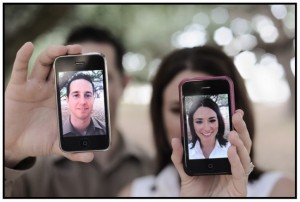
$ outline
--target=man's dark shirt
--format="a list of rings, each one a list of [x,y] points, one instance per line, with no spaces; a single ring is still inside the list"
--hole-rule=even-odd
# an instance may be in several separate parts
[[[72,136],[83,136],[100,135],[106,135],[106,127],[98,120],[92,117],[91,116],[91,120],[89,126],[88,126],[85,134],[81,134],[79,131],[74,128],[70,121],[70,117],[65,121],[63,125],[63,132],[65,137]]]
[[[110,149],[114,149],[106,163],[102,162],[100,152],[95,152],[95,157],[93,161],[89,163],[75,162],[67,159],[61,156],[51,155],[44,157],[33,158],[36,159],[33,167],[32,162],[28,165],[23,165],[24,169],[20,170],[5,167],[5,196],[8,197],[68,197],[116,197],[121,190],[136,178],[146,175],[153,174],[155,169],[155,161],[150,160],[146,154],[144,148],[139,145],[133,146],[125,142],[124,138],[118,133],[116,133],[118,139],[121,139]]]

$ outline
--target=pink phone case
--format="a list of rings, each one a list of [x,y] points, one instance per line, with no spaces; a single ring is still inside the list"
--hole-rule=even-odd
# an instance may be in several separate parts
[[[233,82],[231,78],[227,76],[207,76],[203,77],[197,77],[189,78],[185,79],[180,82],[178,87],[179,89],[179,97],[180,105],[181,119],[180,124],[181,122],[181,130],[182,128],[181,134],[185,133],[184,132],[183,125],[184,120],[183,119],[184,117],[182,116],[183,112],[182,103],[182,93],[181,89],[183,84],[187,82],[193,81],[197,81],[214,80],[224,80],[228,81],[228,82],[230,86],[230,90],[231,108],[231,116],[234,114],[235,110],[235,103],[234,90],[234,86]]]
[[[234,90],[234,86],[233,82],[230,77],[226,76],[207,76],[203,77],[195,77],[182,80],[179,84],[180,102],[180,106],[182,105],[181,101],[182,99],[182,95],[181,88],[184,83],[192,81],[197,81],[214,80],[227,80],[230,86],[230,90],[231,108],[231,113],[234,114],[235,110],[235,103]]]

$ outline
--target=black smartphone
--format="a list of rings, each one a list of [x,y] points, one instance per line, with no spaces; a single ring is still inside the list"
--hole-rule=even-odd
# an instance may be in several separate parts
[[[62,150],[67,152],[105,150],[109,148],[111,141],[110,116],[109,109],[108,81],[106,61],[105,56],[99,53],[88,53],[90,54],[76,55],[71,55],[61,56],[55,59],[54,66],[56,90],[57,111],[60,140],[60,146]]]
[[[181,130],[183,141],[184,152],[183,159],[184,170],[189,176],[206,175],[231,174],[231,169],[227,153],[230,143],[227,139],[227,135],[232,129],[232,115],[235,109],[234,92],[234,88],[232,80],[228,77],[224,76],[220,76],[216,77],[200,77],[183,80],[179,85],[181,120]]]

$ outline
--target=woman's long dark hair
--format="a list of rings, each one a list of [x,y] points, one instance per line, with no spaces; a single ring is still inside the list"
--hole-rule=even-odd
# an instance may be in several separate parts
[[[157,174],[166,166],[172,163],[170,158],[172,151],[167,135],[163,118],[163,94],[165,89],[175,76],[184,70],[188,70],[202,72],[214,76],[229,76],[233,81],[234,85],[236,109],[241,109],[245,112],[244,117],[252,142],[254,141],[254,137],[255,131],[253,114],[245,86],[244,82],[237,70],[231,58],[229,57],[219,49],[209,46],[203,46],[201,47],[187,48],[176,50],[172,52],[164,58],[152,83],[153,92],[150,104],[150,112],[156,150],[156,156],[158,164],[157,170]],[[249,179],[250,181],[258,178],[261,173],[256,167],[254,171],[250,174]],[[250,155],[251,159],[255,164],[255,161],[252,148]]]
[[[223,118],[219,108],[217,104],[210,98],[206,97],[195,101],[192,105],[189,112],[188,116],[188,120],[191,132],[192,140],[191,139],[192,145],[190,149],[194,148],[195,145],[198,139],[199,143],[200,141],[200,146],[202,147],[200,138],[198,136],[196,133],[194,125],[194,120],[193,118],[196,111],[201,107],[207,107],[211,109],[216,113],[218,122],[218,131],[216,137],[221,147],[226,145],[227,141],[228,142],[224,137],[225,126]]]

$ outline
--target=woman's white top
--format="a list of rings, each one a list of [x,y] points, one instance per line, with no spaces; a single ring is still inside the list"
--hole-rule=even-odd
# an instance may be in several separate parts
[[[214,148],[209,156],[209,158],[226,158],[228,157],[227,152],[228,148],[230,147],[230,143],[228,141],[225,146],[222,146],[220,145],[218,140],[216,140],[216,143]],[[199,140],[197,140],[195,145],[191,150],[192,144],[193,143],[189,143],[188,145],[189,151],[189,159],[205,159],[205,157],[200,146],[200,144]]]
[[[180,191],[179,176],[174,166],[169,165],[160,172],[158,176],[153,175],[149,176],[141,177],[134,180],[132,185],[131,194],[132,197],[179,197]],[[252,183],[248,183],[247,187],[248,191],[247,197],[269,197],[274,187],[280,178],[281,178],[285,175],[281,172],[267,172],[262,174],[260,178]]]

